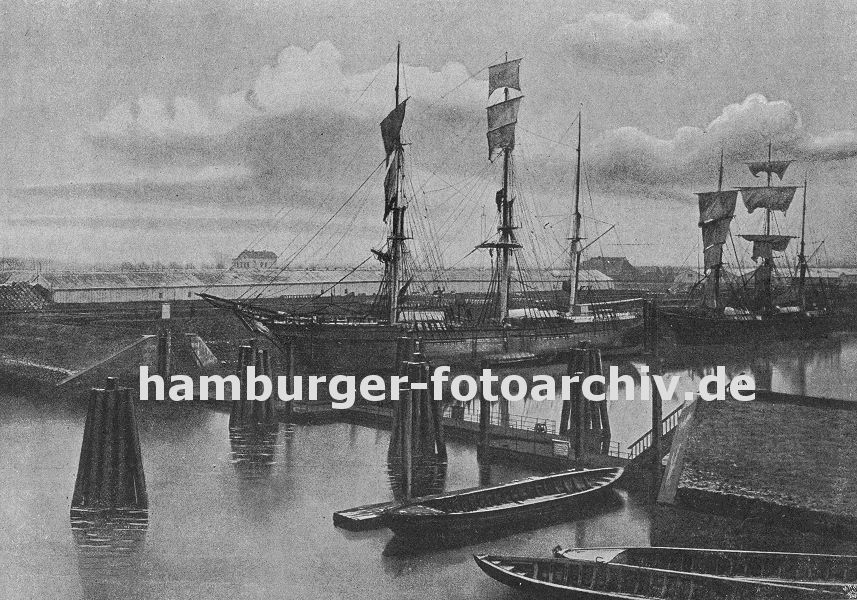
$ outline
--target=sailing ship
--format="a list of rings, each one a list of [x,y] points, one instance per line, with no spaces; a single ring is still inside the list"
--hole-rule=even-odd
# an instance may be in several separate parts
[[[772,173],[782,180],[791,160],[772,160],[770,143],[767,160],[746,163],[752,176],[766,175],[767,185],[723,190],[723,154],[721,154],[717,191],[697,192],[703,245],[704,276],[702,282],[702,305],[660,310],[660,318],[675,334],[677,341],[682,344],[719,344],[821,336],[834,330],[840,320],[819,297],[809,302],[806,285],[808,266],[805,251],[806,198],[807,182],[803,185],[803,200],[796,298],[790,286],[782,301],[775,297],[773,285],[774,255],[785,251],[794,236],[773,233],[771,227],[773,212],[787,212],[800,186],[772,185]],[[743,239],[752,242],[752,260],[761,262],[749,278],[741,277],[741,284],[728,295],[722,293],[723,248],[729,236],[739,193],[749,214],[760,208],[765,212],[764,228],[761,233],[740,235]]]
[[[408,99],[399,100],[400,48],[398,49],[394,108],[381,123],[382,142],[386,153],[383,217],[390,227],[385,248],[371,251],[384,265],[384,276],[374,304],[365,313],[341,317],[309,316],[255,306],[249,302],[229,300],[206,294],[199,295],[213,305],[234,312],[250,330],[267,336],[282,348],[288,346],[299,372],[320,371],[334,367],[341,373],[374,373],[396,370],[396,348],[401,336],[419,336],[423,353],[429,360],[442,361],[449,366],[475,364],[481,355],[524,352],[537,356],[566,351],[584,341],[603,346],[622,345],[628,331],[642,325],[639,298],[586,304],[578,300],[581,245],[580,185],[581,131],[579,122],[573,230],[570,242],[569,304],[559,309],[542,306],[512,306],[513,255],[523,247],[516,235],[513,153],[519,108],[523,99],[519,77],[521,59],[509,60],[489,67],[488,102],[502,89],[503,99],[487,107],[489,161],[502,158],[502,188],[495,194],[499,220],[496,238],[477,245],[492,255],[492,275],[487,300],[474,310],[464,311],[422,306],[407,292],[414,278],[405,260],[409,255],[405,216],[409,202],[404,185],[405,149],[401,135]]]

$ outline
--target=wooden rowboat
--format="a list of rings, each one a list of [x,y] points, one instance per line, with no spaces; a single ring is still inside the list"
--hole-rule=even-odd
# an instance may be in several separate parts
[[[477,565],[489,576],[506,585],[544,597],[579,600],[816,600],[847,597],[842,588],[837,592],[823,589],[731,578],[711,575],[673,571],[610,563],[551,558],[518,557],[474,555]]]
[[[547,522],[558,517],[567,519],[575,517],[577,510],[608,493],[613,485],[622,475],[624,469],[617,467],[565,471],[545,476],[537,476],[493,486],[473,488],[420,498],[385,511],[382,522],[398,536],[426,538],[457,538],[464,534],[471,535],[483,532],[494,532],[531,524],[536,520]]]
[[[742,579],[749,579],[803,586],[824,587],[835,590],[843,590],[843,584],[850,584],[857,596],[857,556],[843,555],[748,551],[738,550],[678,548],[666,547],[593,548],[575,548],[567,549],[557,546],[554,550],[554,557],[583,561],[594,561],[679,571],[709,574]]]

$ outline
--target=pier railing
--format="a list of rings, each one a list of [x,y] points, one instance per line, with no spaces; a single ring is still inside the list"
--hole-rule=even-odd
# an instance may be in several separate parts
[[[552,419],[545,419],[513,414],[504,414],[499,408],[490,412],[490,425],[533,432],[548,435],[557,435],[557,422]],[[458,419],[478,423],[480,416],[480,407],[475,403],[463,407],[463,411],[459,413]],[[442,416],[456,419],[456,413],[453,406],[446,406]]]
[[[620,457],[632,460],[650,448],[652,443],[652,431],[650,430],[629,446],[626,455]],[[679,406],[665,417],[661,423],[661,435],[664,436],[675,428],[678,424],[681,411],[684,406]]]

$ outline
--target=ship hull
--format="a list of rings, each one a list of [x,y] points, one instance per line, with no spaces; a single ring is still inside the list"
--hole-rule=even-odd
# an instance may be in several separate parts
[[[634,330],[642,328],[642,320],[638,318],[611,322],[558,324],[552,326],[480,327],[451,329],[413,328],[380,324],[341,325],[337,324],[318,324],[304,327],[271,325],[268,329],[272,338],[282,346],[290,345],[297,373],[338,373],[349,374],[394,372],[396,368],[397,347],[402,336],[415,336],[419,338],[421,352],[430,362],[456,367],[474,367],[482,357],[494,354],[529,353],[537,356],[564,353],[584,341],[605,348],[623,346]]]
[[[752,315],[744,315],[736,317],[703,315],[688,311],[662,311],[659,315],[659,321],[673,332],[678,343],[684,345],[716,345],[750,343],[792,339],[801,339],[823,337],[840,328],[841,320],[838,316],[827,313],[815,313],[799,312],[775,314],[770,316]]]

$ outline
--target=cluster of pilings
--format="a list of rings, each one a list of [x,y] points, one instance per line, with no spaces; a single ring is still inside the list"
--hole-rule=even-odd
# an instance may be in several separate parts
[[[278,419],[275,405],[276,399],[276,394],[272,392],[266,400],[262,401],[248,399],[248,387],[247,370],[248,366],[254,366],[257,376],[265,375],[274,381],[272,365],[269,351],[265,349],[258,349],[255,341],[239,347],[237,373],[240,384],[241,395],[239,399],[232,402],[229,420],[229,428],[234,429],[256,425],[277,425]]]
[[[397,358],[408,358],[398,363],[399,374],[407,375],[410,383],[426,383],[426,390],[412,390],[410,384],[401,388],[399,401],[395,403],[392,430],[388,452],[388,466],[394,497],[400,500],[442,491],[445,481],[447,456],[442,423],[442,405],[432,399],[428,386],[431,367],[419,351],[419,341],[412,338],[401,338],[397,347]]]
[[[644,351],[649,352],[656,352],[658,333],[658,309],[657,302],[653,299],[648,299],[643,301],[643,343]]]
[[[112,510],[119,509],[148,509],[148,501],[134,406],[129,389],[117,387],[116,379],[109,377],[104,389],[93,389],[89,400],[77,476],[72,499],[72,509]]]
[[[574,458],[579,458],[589,452],[597,454],[606,454],[609,449],[611,433],[608,410],[606,401],[594,402],[587,399],[582,392],[582,380],[591,375],[604,375],[601,350],[583,345],[571,350],[567,366],[567,375],[578,377],[578,381],[571,385],[571,398],[564,401],[559,424],[559,433],[570,437],[573,441]],[[600,394],[604,392],[602,384],[594,384],[591,389],[594,394]]]

